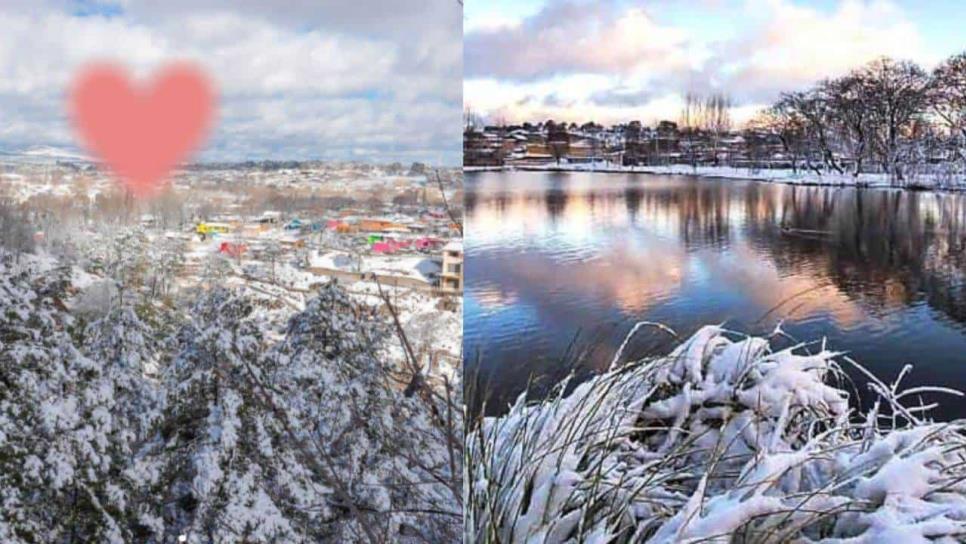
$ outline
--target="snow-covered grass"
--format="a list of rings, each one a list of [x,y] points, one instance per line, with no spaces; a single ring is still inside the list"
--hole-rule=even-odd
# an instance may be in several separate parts
[[[768,339],[741,336],[717,327],[704,327],[668,355],[618,366],[564,394],[565,384],[546,400],[528,404],[524,395],[501,417],[483,419],[467,432],[465,542],[828,542],[853,543],[962,542],[966,537],[966,421],[935,423],[928,418],[929,407],[917,403],[923,393],[948,393],[961,403],[960,393],[939,388],[899,389],[899,380],[889,386],[839,352],[802,345],[773,352]],[[857,412],[844,366],[866,375],[877,399],[867,413]]]
[[[763,169],[740,168],[728,166],[692,166],[685,164],[650,166],[625,166],[608,162],[569,163],[538,165],[518,165],[506,167],[467,167],[465,171],[488,171],[508,169],[513,170],[590,172],[613,173],[640,173],[670,175],[686,175],[713,178],[750,180],[803,185],[875,187],[879,188],[900,187],[920,189],[951,190],[957,191],[966,190],[966,178],[962,175],[910,174],[905,182],[892,182],[886,174],[876,173],[863,173],[856,176],[851,173],[824,172],[820,174],[804,168],[794,171],[790,169]]]

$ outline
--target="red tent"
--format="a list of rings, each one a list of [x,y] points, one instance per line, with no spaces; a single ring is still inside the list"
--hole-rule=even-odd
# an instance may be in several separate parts
[[[219,247],[219,252],[228,255],[232,257],[239,257],[244,254],[247,250],[247,246],[245,244],[226,242],[222,242]]]

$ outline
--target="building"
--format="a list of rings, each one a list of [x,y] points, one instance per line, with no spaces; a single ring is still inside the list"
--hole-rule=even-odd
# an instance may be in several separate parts
[[[463,246],[461,241],[451,241],[443,247],[443,254],[442,265],[440,275],[440,288],[443,292],[461,294],[463,290]]]
[[[205,240],[209,236],[213,236],[219,234],[227,234],[233,231],[233,227],[231,224],[222,222],[199,222],[196,227],[195,232],[200,236],[201,240]]]
[[[467,129],[464,133],[463,146],[464,144],[463,154],[464,166],[503,166],[505,152],[502,135],[491,132],[479,131],[474,129]]]
[[[364,232],[410,232],[407,226],[387,218],[361,218],[357,224],[357,230]]]

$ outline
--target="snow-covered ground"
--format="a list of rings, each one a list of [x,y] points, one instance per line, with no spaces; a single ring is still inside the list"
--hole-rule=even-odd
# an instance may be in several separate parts
[[[611,543],[784,542],[889,543],[963,542],[966,525],[966,422],[934,423],[920,400],[923,394],[949,394],[951,402],[962,402],[962,394],[940,388],[902,388],[881,382],[869,374],[870,386],[878,399],[867,413],[858,413],[842,366],[860,366],[821,344],[815,350],[803,345],[772,352],[768,339],[743,336],[706,326],[667,356],[619,365],[619,353],[612,370],[576,387],[570,395],[559,393],[539,403],[527,403],[522,396],[503,417],[485,419],[467,433],[468,470],[465,542]]]
[[[441,269],[439,259],[422,256],[353,256],[343,252],[330,252],[320,255],[310,256],[309,267],[358,273],[385,275],[417,280],[431,286]]]

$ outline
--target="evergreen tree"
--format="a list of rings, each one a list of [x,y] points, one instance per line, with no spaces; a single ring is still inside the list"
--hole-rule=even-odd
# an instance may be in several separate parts
[[[105,316],[84,327],[69,314],[70,268],[23,272],[8,254],[0,254],[0,541],[18,543],[55,542],[174,542],[183,534],[192,543],[363,541],[453,541],[460,533],[458,460],[440,416],[453,408],[427,391],[406,392],[406,383],[425,383],[400,374],[383,348],[393,339],[376,309],[358,304],[332,282],[288,322],[284,338],[266,350],[266,314],[248,298],[218,287],[203,294],[171,337],[159,342],[175,314],[146,303],[134,310],[135,295],[111,309]]]
[[[379,349],[389,334],[373,309],[353,302],[335,282],[330,282],[290,321],[285,339],[268,354],[278,372],[274,381],[286,400],[288,417],[303,443],[313,444],[327,463],[329,478],[336,478],[358,513],[334,507],[347,497],[330,496],[330,538],[343,542],[368,538],[361,524],[379,531],[380,538],[397,541],[407,534],[437,540],[449,521],[456,536],[459,531],[459,507],[453,508],[454,498],[444,484],[445,442],[434,430],[427,402],[417,397],[407,397],[403,392],[405,381],[392,379],[392,369]],[[439,524],[438,516],[426,517],[422,513],[449,508],[454,517]],[[445,505],[433,504],[441,496]]]
[[[11,268],[10,257],[5,254],[0,257],[0,539],[4,542],[124,542],[128,540],[121,511],[123,494],[110,478],[118,469],[110,454],[112,428],[111,401],[113,390],[106,386],[99,366],[76,349],[67,330],[72,322],[62,301],[68,281],[62,273],[15,272]]]
[[[263,380],[266,374],[261,354],[263,340],[256,324],[251,319],[252,307],[249,301],[220,288],[206,293],[192,310],[192,320],[176,334],[177,353],[164,381],[167,398],[159,438],[151,455],[158,475],[153,488],[164,504],[162,541],[169,542],[184,534],[191,543],[274,542],[304,542],[305,526],[311,522],[309,503],[327,491],[311,481],[310,474],[280,438],[279,427],[252,388],[253,380]]]
[[[86,356],[97,364],[100,374],[98,388],[111,393],[107,396],[105,408],[109,411],[111,419],[108,449],[113,469],[112,476],[120,507],[126,511],[125,518],[137,539],[145,536],[145,526],[157,518],[157,509],[150,507],[154,497],[145,496],[143,482],[150,479],[138,471],[137,456],[153,432],[153,427],[160,416],[164,400],[158,380],[161,351],[151,326],[142,321],[131,307],[114,309],[104,317],[85,328],[83,349]]]

